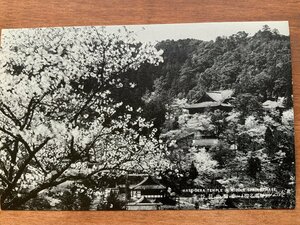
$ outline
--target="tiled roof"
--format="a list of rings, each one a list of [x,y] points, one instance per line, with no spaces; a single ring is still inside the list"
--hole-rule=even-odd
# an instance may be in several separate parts
[[[218,102],[222,102],[227,99],[231,97],[233,94],[233,90],[230,89],[228,90],[214,91],[210,92],[206,92],[207,95],[215,101]]]
[[[216,102],[210,101],[208,101],[206,102],[197,103],[188,105],[187,104],[184,108],[188,109],[199,108],[216,107],[218,106],[229,107],[234,107],[231,104],[227,103]]]
[[[221,106],[226,107],[233,107],[231,104],[227,103],[223,103],[225,100],[231,98],[234,92],[233,91],[233,90],[228,89],[230,90],[225,90],[208,92],[204,93],[212,100],[210,101],[205,101],[198,103],[190,104],[186,104],[183,108],[189,109],[198,108],[205,108]]]
[[[268,100],[266,101],[262,104],[263,108],[269,109],[278,108],[284,108],[284,98],[279,98],[278,101],[274,101]]]
[[[144,180],[139,183],[135,185],[130,186],[130,189],[147,190],[145,189],[166,189],[166,187],[153,180],[154,179],[150,176],[149,176],[144,179]]]

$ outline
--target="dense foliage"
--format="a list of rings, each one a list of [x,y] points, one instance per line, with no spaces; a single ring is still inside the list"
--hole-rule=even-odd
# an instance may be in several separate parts
[[[214,41],[205,42],[194,40],[164,41],[159,43],[156,47],[164,50],[164,63],[157,68],[155,74],[154,79],[159,79],[161,87],[154,87],[159,91],[160,89],[165,90],[169,97],[188,97],[189,100],[195,100],[202,95],[204,91],[228,89],[235,89],[236,94],[245,93],[250,93],[258,97],[260,101],[285,96],[290,97],[292,89],[291,82],[290,47],[289,37],[279,34],[277,30],[271,31],[268,26],[264,26],[262,30],[258,31],[254,36],[250,37],[244,32],[239,32],[228,37],[219,37]]]
[[[279,34],[277,30],[271,30],[268,26],[264,27],[250,38],[246,32],[240,32],[228,37],[218,37],[215,41],[205,42],[184,39],[186,48],[180,48],[183,41],[165,41],[156,45],[164,50],[164,64],[160,65],[158,69],[163,72],[167,68],[173,68],[173,75],[157,73],[154,82],[154,87],[152,95],[169,106],[165,108],[167,120],[161,128],[163,138],[167,141],[170,153],[169,158],[173,163],[174,169],[173,174],[181,173],[177,176],[186,186],[188,178],[190,167],[195,166],[199,174],[196,179],[189,183],[189,187],[216,187],[233,188],[262,187],[269,188],[273,187],[282,190],[293,189],[295,184],[294,149],[294,138],[292,102],[291,66],[289,37]],[[226,89],[233,89],[235,93],[232,102],[234,110],[229,113],[218,111],[208,111],[203,113],[189,114],[179,109],[188,102],[192,103],[198,101],[205,91],[225,90]],[[199,129],[203,133],[213,136],[219,140],[216,146],[195,149],[188,141],[188,135],[198,133]],[[266,202],[262,203],[262,207],[294,207],[293,197],[287,200],[274,202],[270,204]],[[283,109],[264,109],[261,104],[267,101],[277,101],[284,98]],[[181,56],[170,54],[178,48],[185,52]],[[187,143],[181,142],[184,136]],[[167,101],[164,96],[168,96]]]
[[[32,209],[88,209],[96,202],[98,209],[123,209],[125,204],[114,191],[104,196],[105,189],[127,182],[124,175],[131,173],[148,173],[157,177],[163,185],[170,188],[170,195],[180,195],[183,188],[196,187],[214,188],[241,187],[274,187],[278,189],[293,189],[295,176],[291,70],[289,38],[266,26],[251,37],[242,31],[227,37],[218,37],[213,42],[190,39],[161,41],[155,45],[138,43],[129,31],[111,34],[100,28],[41,29],[17,31],[6,35],[2,50],[0,94],[0,186],[2,208],[11,209],[27,208]],[[207,111],[203,113],[190,114],[181,108],[187,103],[197,102],[205,91],[234,89],[233,112]],[[219,143],[211,147],[201,148],[193,146],[192,141],[199,132],[217,138]],[[268,100],[277,101],[284,98],[284,109],[263,110],[262,103]],[[284,202],[262,203],[266,207],[293,207],[294,203],[291,198]]]

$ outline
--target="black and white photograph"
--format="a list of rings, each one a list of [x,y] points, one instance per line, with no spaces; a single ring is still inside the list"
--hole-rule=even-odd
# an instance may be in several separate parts
[[[292,72],[289,27],[288,21],[262,21],[258,22],[239,22],[96,26],[7,29],[1,30],[0,68],[0,210],[198,210],[221,209],[295,209],[295,164]]]

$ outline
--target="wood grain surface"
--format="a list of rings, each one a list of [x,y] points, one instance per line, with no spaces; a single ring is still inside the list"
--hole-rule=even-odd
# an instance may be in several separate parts
[[[119,224],[133,225],[140,224],[164,225],[169,224],[191,225],[195,224],[212,225],[248,225],[253,224],[262,225],[266,224],[279,225],[300,225],[300,149],[300,0],[222,0],[200,0],[196,1],[182,0],[126,0],[54,0],[0,0],[0,29],[7,28],[35,27],[56,26],[85,25],[139,24],[166,23],[209,22],[232,21],[259,21],[288,20],[290,25],[293,71],[295,115],[297,182],[297,198],[295,210],[219,210],[197,211],[146,211],[90,212],[66,212],[58,211],[54,212],[40,211],[0,211],[0,225],[65,225],[106,224],[110,225]]]

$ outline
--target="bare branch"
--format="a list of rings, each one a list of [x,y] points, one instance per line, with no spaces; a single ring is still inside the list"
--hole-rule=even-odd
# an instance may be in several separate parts
[[[12,184],[11,183],[7,178],[0,174],[0,179],[6,183],[8,185]]]
[[[50,139],[51,138],[46,138],[39,146],[33,149],[33,151],[30,150],[30,147],[26,141],[25,141],[20,137],[18,137],[20,141],[24,144],[25,148],[30,152],[29,156],[25,159],[23,164],[20,167],[15,176],[13,180],[8,186],[5,190],[2,196],[1,201],[4,202],[4,201],[8,196],[11,192],[11,191],[15,186],[17,182],[21,177],[24,171],[34,157],[36,153],[44,147]]]
[[[0,110],[4,116],[5,116],[10,119],[14,122],[16,126],[21,126],[21,124],[19,120],[17,118],[12,112],[9,107],[2,102],[1,104],[0,102]],[[3,107],[3,108],[1,107],[2,105]]]

